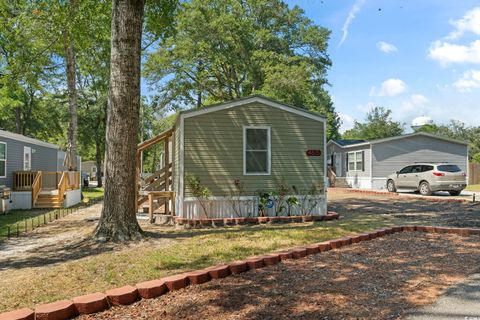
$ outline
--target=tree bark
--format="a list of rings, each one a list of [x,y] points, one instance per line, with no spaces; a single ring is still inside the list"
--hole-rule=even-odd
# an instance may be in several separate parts
[[[77,152],[77,145],[76,141],[77,135],[77,101],[76,78],[76,64],[75,57],[73,40],[70,34],[66,30],[64,33],[64,45],[66,65],[67,83],[68,88],[69,110],[70,119],[69,123],[68,132],[68,142],[70,146],[72,155],[76,158]],[[68,168],[69,170],[76,171],[78,167],[74,166],[75,167]]]
[[[139,128],[140,94],[140,64],[142,25],[144,6],[144,0],[112,0],[111,57],[109,103],[107,111],[106,142],[105,173],[105,193],[104,204],[100,220],[94,234],[95,238],[104,241],[125,241],[138,239],[142,237],[142,231],[136,219],[137,206],[136,201],[136,165],[137,135]]]

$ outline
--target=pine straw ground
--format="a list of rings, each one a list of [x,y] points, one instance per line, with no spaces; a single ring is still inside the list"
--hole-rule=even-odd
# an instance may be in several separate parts
[[[424,234],[416,232],[396,234],[296,260],[289,260],[275,266],[248,272],[169,293],[156,299],[142,300],[130,306],[115,307],[104,312],[78,318],[83,320],[100,319],[399,319],[410,310],[433,302],[445,288],[462,280],[468,275],[480,271],[480,236],[465,237],[453,235]]]

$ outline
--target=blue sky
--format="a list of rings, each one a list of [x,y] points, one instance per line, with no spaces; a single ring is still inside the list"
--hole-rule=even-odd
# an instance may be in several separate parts
[[[334,100],[335,105],[343,120],[342,131],[352,127],[354,119],[361,121],[369,110],[376,105],[387,107],[392,110],[394,119],[406,123],[408,128],[413,118],[424,115],[430,117],[437,123],[447,123],[452,119],[459,120],[469,125],[480,125],[480,1],[416,0],[288,0],[289,6],[297,5],[304,9],[307,16],[317,24],[332,30],[328,53],[334,63],[328,74],[328,79],[331,84],[329,90]]]

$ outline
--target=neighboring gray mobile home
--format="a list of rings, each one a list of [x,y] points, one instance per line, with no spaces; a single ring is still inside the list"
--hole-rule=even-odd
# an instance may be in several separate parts
[[[70,206],[80,201],[80,191],[78,187],[75,187],[76,181],[76,175],[71,173],[61,181],[62,174],[65,170],[59,158],[64,154],[57,145],[38,140],[30,137],[2,130],[0,130],[0,187],[2,190],[7,189],[11,190],[10,194],[9,209],[29,209],[33,207],[49,207]],[[61,196],[54,194],[57,189],[59,183],[66,184],[66,189],[65,194]]]
[[[400,136],[369,141],[357,140],[330,140],[327,146],[327,154],[329,167],[334,171],[338,181],[344,180],[348,186],[355,188],[374,189],[385,189],[387,176],[414,162],[447,162],[457,164],[463,171],[468,172],[468,143],[426,133],[421,132]]]

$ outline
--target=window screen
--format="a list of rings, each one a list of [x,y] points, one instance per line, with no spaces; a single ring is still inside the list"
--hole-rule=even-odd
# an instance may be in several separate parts
[[[270,136],[268,128],[245,128],[245,174],[269,174],[270,168],[269,160],[270,148]]]

